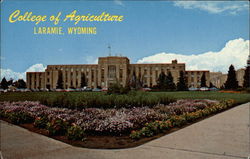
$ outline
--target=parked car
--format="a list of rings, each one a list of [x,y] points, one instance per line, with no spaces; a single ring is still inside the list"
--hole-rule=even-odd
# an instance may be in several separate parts
[[[91,91],[96,92],[101,92],[102,90],[98,88],[95,88]]]
[[[80,92],[83,90],[80,88],[76,88],[75,91]]]
[[[63,92],[65,90],[61,89],[57,89],[54,91],[59,92]]]
[[[46,88],[41,88],[40,91],[48,92],[50,90]],[[27,91],[28,91],[28,90],[27,89]]]
[[[193,87],[191,87],[190,86],[189,91],[198,91],[200,89]]]
[[[66,89],[65,92],[74,92],[76,90],[74,89],[68,88],[70,89]]]
[[[108,89],[109,88],[105,87],[100,90],[102,91],[108,91]]]
[[[140,90],[144,91],[148,92],[146,91],[151,91],[153,89],[149,88],[143,88]]]
[[[84,87],[83,90],[84,91],[92,91],[92,89],[88,87]]]
[[[198,90],[203,91],[209,91],[209,88],[207,87],[202,87]]]
[[[219,89],[215,87],[213,87],[208,89],[211,91],[218,91]]]

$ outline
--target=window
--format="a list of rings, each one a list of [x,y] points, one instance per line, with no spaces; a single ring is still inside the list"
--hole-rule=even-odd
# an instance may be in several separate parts
[[[102,68],[101,71],[101,80],[103,83],[104,79],[104,68]]]
[[[91,77],[93,83],[94,81],[94,70],[91,70]]]
[[[123,77],[123,69],[120,69],[119,74],[120,79],[124,78]]]
[[[116,76],[116,67],[114,65],[110,65],[109,67],[108,65],[108,77],[111,78],[115,78]]]

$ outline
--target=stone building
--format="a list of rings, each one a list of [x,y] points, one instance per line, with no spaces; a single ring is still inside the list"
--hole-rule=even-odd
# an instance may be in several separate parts
[[[220,88],[223,86],[227,79],[227,74],[224,74],[220,72],[210,72],[210,81],[215,87]],[[245,69],[243,68],[236,70],[236,78],[238,82],[239,86],[243,86],[243,82],[244,80],[243,78],[245,73]]]
[[[57,83],[60,71],[62,75],[63,87],[64,89],[73,88],[81,88],[81,84],[82,76],[85,76],[86,82],[88,87],[94,88],[98,87],[107,88],[113,83],[119,82],[121,85],[125,86],[132,78],[135,75],[138,80],[139,78],[143,86],[148,87],[152,87],[157,84],[157,80],[161,72],[164,72],[166,74],[170,71],[172,74],[174,82],[177,83],[180,71],[185,71],[185,63],[178,63],[177,60],[173,60],[172,63],[165,63],[143,64],[131,64],[127,57],[110,56],[106,57],[100,57],[98,60],[98,64],[68,65],[48,65],[45,72],[27,72],[27,87],[33,89],[39,89],[43,88],[54,89],[57,87]]]
[[[223,82],[216,80],[221,80],[222,74],[218,73],[216,77],[215,74],[217,73],[212,73],[207,70],[197,70],[189,71],[185,70],[185,63],[180,63],[176,60],[174,60],[170,63],[161,63],[139,64],[130,64],[130,60],[126,57],[112,56],[106,57],[99,57],[98,64],[91,64],[69,65],[48,65],[45,72],[27,72],[26,80],[27,82],[27,87],[31,89],[42,89],[46,88],[51,89],[57,89],[58,79],[60,74],[62,81],[64,89],[73,88],[81,88],[82,84],[83,76],[87,87],[94,88],[98,87],[107,88],[112,84],[118,82],[124,86],[130,82],[134,78],[139,79],[143,87],[152,87],[157,85],[157,81],[159,76],[162,71],[167,75],[170,71],[176,84],[179,78],[180,70],[184,72],[186,76],[188,87],[193,87],[200,88],[201,77],[204,73],[206,77],[206,83],[208,87],[211,81],[215,86],[221,86]]]
[[[194,70],[190,71],[186,71],[186,76],[188,84],[188,87],[199,88],[201,85],[201,78],[203,74],[205,74],[206,80],[206,86],[209,87],[210,81],[210,74],[209,70]]]
[[[227,79],[227,74],[223,74],[222,72],[210,72],[210,81],[215,87],[220,88],[223,86]]]

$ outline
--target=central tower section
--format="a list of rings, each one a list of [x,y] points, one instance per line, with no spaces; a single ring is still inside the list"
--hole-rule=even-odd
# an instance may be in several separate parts
[[[129,59],[126,57],[113,56],[110,56],[106,57],[99,57],[98,62],[98,85],[100,85],[102,87],[107,87],[107,88],[111,85],[115,83],[119,83],[124,86],[126,85],[128,79],[129,71],[128,73],[129,65]]]

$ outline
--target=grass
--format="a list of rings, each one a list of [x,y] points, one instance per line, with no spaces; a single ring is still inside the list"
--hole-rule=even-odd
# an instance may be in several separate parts
[[[80,108],[85,107],[101,107],[110,108],[115,106],[118,107],[124,107],[122,106],[128,107],[129,105],[136,106],[142,106],[146,105],[151,106],[155,105],[159,101],[164,104],[168,104],[173,98],[178,99],[212,99],[221,100],[234,99],[238,105],[243,103],[250,102],[250,93],[225,93],[213,91],[214,92],[203,92],[187,91],[185,92],[131,92],[127,95],[107,95],[103,92],[42,92],[11,92],[0,94],[0,101],[39,101],[44,104],[51,106],[59,106],[71,108],[80,106]],[[163,100],[167,98],[169,100]]]
[[[151,92],[156,94],[161,93],[162,93],[170,97],[170,98],[173,97],[177,99],[207,99],[224,100],[232,99],[234,100],[239,104],[250,102],[250,93],[226,93],[214,91],[200,92],[202,91],[187,91],[183,92]]]

